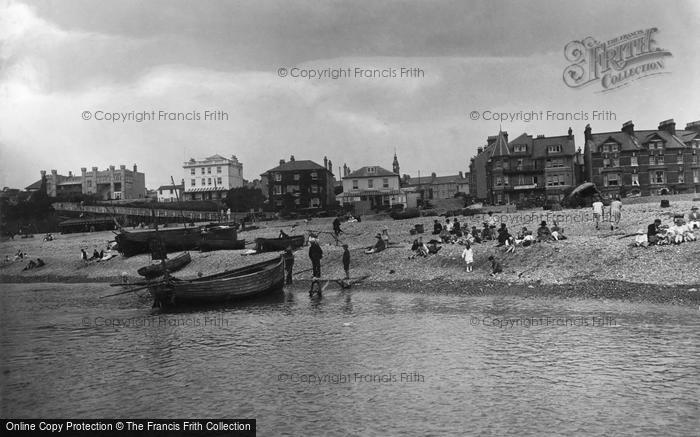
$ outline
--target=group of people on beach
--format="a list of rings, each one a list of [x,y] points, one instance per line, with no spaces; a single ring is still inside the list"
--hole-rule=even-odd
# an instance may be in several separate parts
[[[680,244],[686,242],[693,242],[698,239],[694,231],[700,229],[700,214],[697,206],[693,206],[687,220],[681,215],[675,217],[673,224],[669,225],[662,224],[662,220],[657,218],[654,222],[648,225],[646,234],[642,229],[638,229],[635,241],[632,245],[636,247],[646,247],[654,245],[663,245]]]

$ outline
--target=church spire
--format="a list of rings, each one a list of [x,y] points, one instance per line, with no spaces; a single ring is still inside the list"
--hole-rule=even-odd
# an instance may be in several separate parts
[[[392,169],[394,173],[399,175],[400,177],[400,168],[396,152],[396,150],[395,150],[393,162],[392,167]]]

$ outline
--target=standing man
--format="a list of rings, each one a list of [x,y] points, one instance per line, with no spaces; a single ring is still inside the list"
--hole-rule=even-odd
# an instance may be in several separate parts
[[[694,205],[691,209],[691,213],[689,214],[689,218],[688,222],[691,231],[696,228],[700,228],[700,212],[698,212],[698,207]]]
[[[310,246],[309,251],[309,257],[312,263],[313,277],[316,278],[321,278],[321,261],[323,252],[317,240],[313,239]]]
[[[337,238],[342,231],[340,227],[341,222],[340,221],[339,217],[336,217],[333,222],[333,230],[337,241]]]
[[[286,277],[285,284],[289,285],[292,284],[292,274],[294,262],[294,255],[291,246],[288,246],[285,251],[283,256],[284,262],[284,266],[286,273]]]
[[[619,195],[616,195],[614,200],[612,202],[610,207],[611,213],[611,219],[613,223],[611,225],[611,231],[613,228],[614,223],[614,228],[619,228],[619,225],[621,217],[622,202],[621,201]]]
[[[594,222],[595,220],[596,230],[600,229],[599,228],[599,226],[603,212],[603,204],[602,200],[599,196],[596,201],[592,203]]]

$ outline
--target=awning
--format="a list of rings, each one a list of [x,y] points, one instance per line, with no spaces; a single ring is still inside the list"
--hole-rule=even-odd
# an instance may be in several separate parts
[[[210,187],[204,187],[190,188],[186,189],[185,193],[189,193],[208,192],[214,192],[227,191],[230,189],[223,187],[217,187],[212,186]]]

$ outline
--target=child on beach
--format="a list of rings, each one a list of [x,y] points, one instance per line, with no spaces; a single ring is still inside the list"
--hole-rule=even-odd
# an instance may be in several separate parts
[[[342,245],[342,246],[344,250],[342,258],[343,267],[345,272],[345,279],[350,279],[349,271],[350,267],[350,254],[347,243]]]
[[[473,251],[469,242],[467,241],[465,244],[465,248],[462,253],[462,258],[465,262],[466,264],[466,268],[467,272],[472,272],[473,256]]]
[[[592,205],[594,221],[595,221],[596,230],[598,230],[603,213],[603,206],[604,206],[600,198],[598,198]]]
[[[495,276],[503,271],[501,263],[492,256],[489,256],[488,260],[491,261],[491,267],[492,271],[490,275]]]

